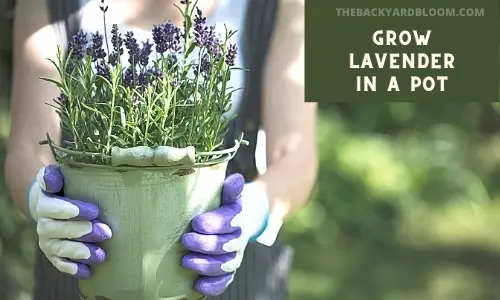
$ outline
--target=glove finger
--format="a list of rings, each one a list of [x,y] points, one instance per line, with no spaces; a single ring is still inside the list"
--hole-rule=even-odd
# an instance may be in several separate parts
[[[63,187],[64,182],[62,174],[58,165],[52,164],[40,168],[37,174],[36,178],[39,185],[42,190],[49,193],[57,193],[61,191]]]
[[[201,275],[210,276],[217,276],[235,272],[241,265],[243,254],[242,256],[242,252],[236,252],[220,255],[209,255],[191,252],[183,256],[182,263],[183,267],[191,270]]]
[[[208,296],[217,296],[223,293],[232,282],[234,279],[234,274],[235,273],[217,276],[205,276],[198,279],[195,283],[195,290],[199,293]]]
[[[113,236],[109,226],[96,220],[94,221],[63,221],[46,218],[42,218],[38,220],[37,227],[37,232],[40,237],[51,239],[70,239],[82,242],[88,242],[95,243],[104,241],[109,239]]]
[[[225,180],[223,184],[222,191],[222,204],[228,204],[235,203],[239,198],[243,190],[245,182],[243,175],[236,173],[237,174],[232,174],[228,176]]]
[[[48,257],[49,260],[56,269],[63,273],[71,275],[79,279],[88,279],[91,275],[91,271],[88,265],[74,262],[60,257],[52,256],[54,257]]]
[[[79,220],[91,220],[96,219],[99,215],[99,209],[95,204],[77,200],[70,199],[66,197],[55,196],[47,193],[41,192],[39,196],[37,207],[37,215],[40,217],[64,220],[76,219]]]
[[[40,239],[39,245],[41,250],[48,255],[57,257],[66,258],[72,261],[88,265],[93,265],[103,263],[106,257],[104,250],[95,244],[78,242],[74,241],[67,240],[53,239]]]
[[[191,223],[192,229],[196,232],[203,234],[226,234],[234,232],[240,229],[241,223],[241,219],[240,214],[242,210],[241,204],[236,203],[232,203],[234,204],[225,205],[218,208],[212,211],[201,214],[197,216],[193,219]]]
[[[244,250],[247,244],[248,238],[246,240],[242,235],[241,229],[232,233],[217,235],[208,235],[191,232],[182,235],[181,240],[182,243],[185,248],[191,251],[200,253],[216,255],[224,254]]]

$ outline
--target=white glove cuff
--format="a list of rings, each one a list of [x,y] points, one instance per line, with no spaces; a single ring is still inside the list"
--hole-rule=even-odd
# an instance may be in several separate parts
[[[242,195],[243,199],[242,203],[246,218],[246,229],[247,227],[250,238],[250,242],[254,241],[267,246],[272,246],[276,240],[279,232],[283,223],[282,221],[275,218],[270,215],[270,200],[268,195],[266,186],[259,182],[246,183]]]

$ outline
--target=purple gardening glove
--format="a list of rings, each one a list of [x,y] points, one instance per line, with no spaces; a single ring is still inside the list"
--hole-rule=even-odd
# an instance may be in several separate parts
[[[277,230],[271,230],[275,233],[265,234],[268,228],[269,202],[265,189],[262,185],[255,183],[246,184],[242,174],[235,174],[226,178],[223,186],[221,207],[195,217],[192,222],[192,231],[183,235],[181,239],[183,246],[191,251],[183,257],[182,265],[202,275],[195,283],[195,290],[202,294],[209,296],[216,296],[222,294],[233,281],[236,270],[240,267],[245,249],[249,242],[257,241],[269,246],[276,240]],[[263,235],[267,236],[265,242],[259,240]]]
[[[32,217],[37,223],[37,231],[39,238],[39,246],[52,265],[60,271],[74,276],[81,279],[87,279],[91,274],[89,265],[102,263],[106,256],[104,250],[95,244],[111,238],[112,234],[110,228],[97,220],[100,211],[96,205],[55,195],[63,190],[63,178],[58,165],[49,165],[40,169],[35,180],[29,189],[27,198],[29,211]]]

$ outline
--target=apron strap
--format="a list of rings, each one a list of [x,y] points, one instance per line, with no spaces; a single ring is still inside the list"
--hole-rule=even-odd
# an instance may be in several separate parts
[[[239,109],[238,116],[232,120],[226,139],[226,147],[230,146],[234,143],[234,139],[244,132],[244,139],[249,141],[250,145],[240,147],[236,155],[230,162],[228,168],[228,173],[240,173],[244,175],[247,181],[252,181],[258,174],[256,165],[255,154],[258,132],[261,126],[261,111],[262,83],[263,73],[268,52],[275,25],[278,8],[278,0],[250,0],[248,4],[244,32],[243,51],[245,68],[250,70],[247,74],[243,96]]]

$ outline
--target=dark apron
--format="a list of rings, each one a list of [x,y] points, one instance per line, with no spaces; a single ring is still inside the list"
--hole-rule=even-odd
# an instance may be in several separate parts
[[[278,8],[276,0],[249,0],[249,4],[244,32],[244,45],[239,46],[243,51],[245,68],[252,70],[247,75],[246,87],[238,115],[231,125],[226,142],[229,146],[240,132],[245,132],[245,139],[250,142],[250,146],[242,147],[229,165],[228,173],[243,173],[249,182],[257,176],[255,160],[255,148],[258,130],[260,126],[261,92],[261,81],[264,63],[269,43],[273,30],[276,12]],[[247,247],[242,265],[236,274],[235,280],[222,296],[207,298],[213,300],[288,300],[287,283],[293,256],[292,248],[282,244],[278,241],[274,246],[268,247],[258,244],[251,244]],[[79,300],[77,281],[73,278],[58,271],[53,267],[42,252],[38,248],[36,260],[36,266],[34,300]],[[61,21],[65,22],[67,34],[69,37],[78,30],[78,1],[58,0],[47,0],[51,16],[52,23]]]

